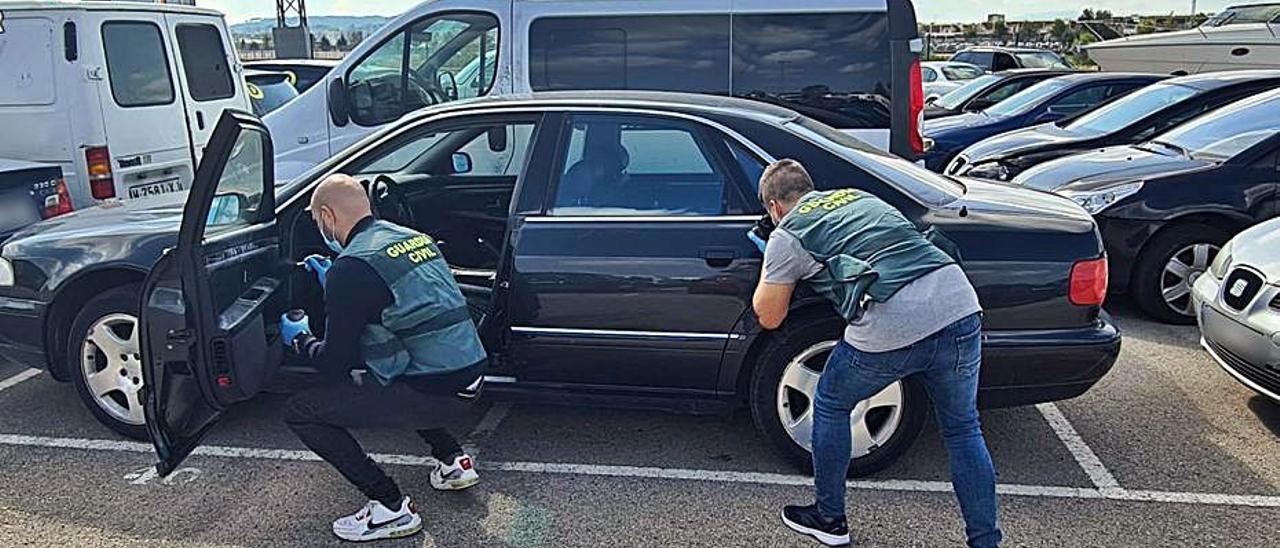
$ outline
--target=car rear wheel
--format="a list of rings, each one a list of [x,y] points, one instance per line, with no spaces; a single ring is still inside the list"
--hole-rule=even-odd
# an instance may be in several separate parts
[[[1167,323],[1188,324],[1195,322],[1195,313],[1192,302],[1192,288],[1197,278],[1206,272],[1222,245],[1228,240],[1230,235],[1225,231],[1211,226],[1198,224],[1177,226],[1158,234],[1146,247],[1135,268],[1133,284],[1135,301],[1144,312],[1156,319]]]
[[[125,286],[106,291],[88,301],[74,320],[68,339],[67,368],[83,403],[100,422],[119,433],[137,439],[147,439],[141,394],[142,384],[141,353],[138,329],[138,286]]]
[[[751,384],[751,409],[758,429],[771,441],[781,454],[806,471],[812,471],[811,443],[813,420],[813,399],[820,375],[843,327],[839,321],[825,320],[784,327],[784,332],[771,338],[761,353]],[[895,383],[857,405],[851,414],[852,456],[849,476],[864,476],[886,468],[907,451],[922,428],[927,398],[920,386],[909,378]]]

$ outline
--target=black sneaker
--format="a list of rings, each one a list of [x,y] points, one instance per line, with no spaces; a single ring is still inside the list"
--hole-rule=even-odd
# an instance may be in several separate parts
[[[826,546],[844,546],[849,544],[850,540],[847,524],[845,517],[833,518],[823,517],[818,510],[816,504],[805,506],[785,506],[782,512],[782,518],[785,525],[796,532],[813,537]]]

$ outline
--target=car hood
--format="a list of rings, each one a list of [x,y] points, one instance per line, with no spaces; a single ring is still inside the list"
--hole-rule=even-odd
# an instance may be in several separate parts
[[[991,125],[999,119],[980,112],[971,112],[948,117],[926,120],[922,128],[923,134],[927,137],[934,138],[958,131]]]
[[[1002,134],[982,140],[962,152],[970,163],[1000,159],[1032,151],[1045,149],[1085,140],[1086,137],[1063,128],[1054,123],[1048,123]]]
[[[1013,184],[1045,191],[1054,191],[1068,185],[1081,190],[1174,173],[1212,167],[1212,162],[1153,152],[1131,146],[1119,146],[1090,152],[1049,161],[1026,170],[1013,180]]]
[[[30,247],[51,245],[56,246],[69,241],[142,236],[176,235],[180,226],[187,193],[173,193],[147,198],[140,198],[119,202],[112,202],[52,218],[27,227],[17,233],[3,244],[6,254]]]
[[[1234,238],[1232,252],[1233,263],[1248,265],[1262,271],[1270,283],[1274,285],[1280,285],[1280,219],[1274,219],[1245,230]]]
[[[961,111],[949,109],[931,104],[925,107],[923,114],[925,120],[931,120],[939,118],[949,117],[961,114]]]
[[[1093,231],[1095,224],[1091,216],[1082,208],[1070,200],[1057,195],[1007,184],[966,178],[957,178],[967,188],[964,196],[946,207],[960,210],[969,221],[985,224],[1004,226],[1024,230],[1081,233]]]

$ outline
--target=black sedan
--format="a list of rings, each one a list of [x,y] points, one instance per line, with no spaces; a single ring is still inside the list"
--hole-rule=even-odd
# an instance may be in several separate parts
[[[1014,69],[997,73],[983,75],[971,81],[926,105],[924,116],[926,120],[949,117],[969,112],[978,112],[990,107],[1035,84],[1047,79],[1072,73],[1068,70]]]
[[[1077,201],[1097,217],[1111,262],[1114,289],[1129,292],[1144,311],[1165,322],[1192,323],[1194,319],[1191,290],[1196,278],[1207,270],[1221,246],[1234,234],[1247,227],[1280,214],[1277,193],[1280,189],[1280,89],[1245,99],[1206,114],[1146,142],[1136,145],[1115,147],[1056,160],[1031,168],[1012,181],[1017,185],[1058,192]]]
[[[995,136],[976,143],[963,151],[945,171],[950,174],[1004,181],[1039,163],[1102,147],[1135,143],[1164,132],[1197,116],[1248,96],[1280,87],[1280,71],[1238,71],[1203,74],[1170,79],[1142,89],[1081,116],[1068,120],[1044,124]]]
[[[275,319],[288,307],[303,307],[323,326],[322,292],[312,275],[294,266],[299,258],[326,249],[306,208],[312,190],[327,173],[345,172],[367,182],[379,215],[435,236],[462,286],[492,357],[489,392],[551,401],[705,411],[749,406],[762,432],[797,463],[808,463],[812,395],[820,372],[845,323],[816,294],[799,294],[781,331],[763,331],[750,309],[762,255],[744,235],[762,213],[755,182],[768,162],[789,156],[806,164],[821,189],[850,185],[874,193],[955,243],[986,310],[981,402],[987,406],[1019,405],[1073,397],[1086,391],[1111,369],[1121,337],[1102,310],[1107,264],[1094,222],[1078,205],[1051,194],[978,182],[960,184],[883,153],[793,111],[738,99],[662,93],[579,92],[451,103],[409,115],[290,183],[273,186],[271,140],[262,124],[248,115],[224,114],[208,146],[187,203],[134,201],[111,209],[96,208],[32,227],[6,244],[1,263],[14,280],[0,291],[0,349],[73,383],[95,415],[122,432],[140,436],[145,422],[166,466],[176,465],[223,410],[264,390],[284,362]],[[909,379],[875,395],[854,422],[855,470],[868,474],[901,456],[922,426],[928,401],[917,383]]]

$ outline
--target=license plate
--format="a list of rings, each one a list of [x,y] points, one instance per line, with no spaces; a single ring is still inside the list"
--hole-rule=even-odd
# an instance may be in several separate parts
[[[0,194],[0,232],[6,232],[18,229],[34,223],[40,221],[41,217],[31,196],[25,192],[15,192],[11,193]]]
[[[185,190],[179,179],[175,178],[142,185],[133,186],[129,188],[129,198],[137,198],[153,196],[181,191]]]

